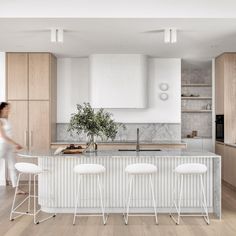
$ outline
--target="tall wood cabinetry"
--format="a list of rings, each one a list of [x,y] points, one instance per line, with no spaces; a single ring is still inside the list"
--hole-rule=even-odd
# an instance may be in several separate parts
[[[235,172],[236,164],[236,146],[234,145],[236,142],[236,53],[224,53],[216,58],[215,63],[215,105],[216,115],[224,115],[224,143],[216,143],[216,153],[222,156],[222,176],[223,180],[232,185],[236,188],[236,176]]]
[[[216,58],[215,65],[215,83],[216,87],[215,92],[216,101],[215,106],[216,110],[216,114],[224,114],[224,131],[225,143],[236,143],[236,53],[224,53]]]
[[[50,148],[50,142],[56,140],[56,59],[51,53],[6,53],[6,82],[7,100],[11,105],[11,111],[9,119],[10,119],[13,129],[13,138],[27,149],[33,150]]]

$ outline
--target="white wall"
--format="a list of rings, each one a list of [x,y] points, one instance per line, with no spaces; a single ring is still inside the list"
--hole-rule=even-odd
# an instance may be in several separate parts
[[[181,123],[181,59],[166,59],[150,58],[148,61],[148,104],[147,109],[107,109],[114,114],[116,121],[128,123]],[[58,59],[58,112],[57,123],[65,123],[69,122],[70,114],[75,111],[77,103],[81,103],[85,101],[89,101],[89,93],[88,89],[89,85],[88,62],[88,58],[78,59],[66,59]],[[161,92],[159,86],[161,82],[169,83],[169,89],[167,92],[170,98],[166,101],[161,101],[159,97]],[[132,87],[130,87],[130,96],[132,96]]]
[[[5,52],[0,52],[0,102],[5,101]]]
[[[88,83],[89,74],[88,63],[88,58],[65,58],[61,59],[59,58],[57,62],[57,121],[59,123],[69,123],[71,113],[76,112],[76,104],[80,104],[88,101],[89,94]]]

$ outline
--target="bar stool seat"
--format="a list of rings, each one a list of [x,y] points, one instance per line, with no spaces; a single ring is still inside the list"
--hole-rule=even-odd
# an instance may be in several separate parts
[[[202,174],[207,172],[207,168],[204,164],[194,163],[185,163],[187,164],[182,164],[176,167],[175,172],[179,174]]]
[[[106,224],[108,216],[108,214],[105,214],[105,208],[103,204],[102,188],[100,180],[100,175],[104,173],[105,173],[106,170],[104,166],[103,165],[95,164],[78,164],[80,165],[76,165],[73,170],[78,176],[78,188],[76,196],[76,200],[75,204],[73,221],[73,225],[75,225],[76,216],[77,217],[82,216],[80,217],[87,216],[102,216],[104,226]],[[101,208],[101,214],[96,214],[90,215],[92,214],[87,215],[83,214],[84,215],[78,214],[77,213],[77,209],[79,201],[80,190],[80,186],[81,182],[83,176],[87,176],[86,175],[91,176],[92,175],[97,177],[97,184],[96,186],[98,187],[100,200]]]
[[[104,173],[105,171],[105,167],[101,165],[97,164],[81,164],[74,167],[74,172],[80,174],[97,174]]]
[[[40,167],[35,164],[31,163],[27,163],[21,162],[22,163],[17,163],[15,164],[15,168],[16,168],[18,172],[32,174],[38,174],[43,172],[43,171]]]
[[[51,218],[56,216],[56,214],[51,214],[50,216],[40,220],[36,219],[38,214],[41,210],[41,208],[37,209],[38,208],[36,199],[39,197],[36,194],[36,177],[39,175],[43,174],[45,171],[42,170],[38,165],[31,163],[19,162],[21,163],[16,163],[15,166],[16,169],[19,173],[17,181],[17,185],[15,189],[15,192],[12,206],[10,216],[10,220],[12,221],[17,218],[24,215],[28,215],[33,216],[34,220],[34,224],[38,224]],[[29,175],[28,184],[28,192],[29,190],[28,196],[23,199],[16,207],[15,204],[16,200],[16,196],[19,186],[20,178],[22,174],[27,174]],[[18,208],[23,205],[25,201],[28,201],[28,205],[27,210],[23,211],[19,211]],[[33,175],[33,185],[34,191],[33,189],[33,194],[31,194],[31,175]],[[31,210],[31,198],[33,198],[33,209],[31,213]],[[17,216],[13,217],[15,213]]]
[[[156,173],[157,171],[157,167],[151,164],[143,163],[135,163],[137,164],[132,164],[127,166],[125,170],[125,172],[129,173],[130,174],[149,174]]]

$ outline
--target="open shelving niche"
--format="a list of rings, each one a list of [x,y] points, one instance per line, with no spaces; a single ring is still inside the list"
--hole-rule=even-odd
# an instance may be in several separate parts
[[[194,109],[182,109],[181,112],[184,113],[211,113],[212,111],[213,110],[208,110],[202,109],[198,110]],[[212,97],[204,97],[198,96],[200,97],[188,96],[181,96],[181,100],[212,100]],[[194,88],[198,87],[200,88],[203,87],[210,87],[211,89],[212,85],[210,84],[199,84],[201,83],[197,84],[197,83],[195,84],[183,84],[181,85],[182,89],[184,87],[196,87]]]
[[[191,132],[191,128],[198,127],[200,132],[198,133],[204,133],[202,127],[205,127],[206,123],[206,120],[211,119],[212,115],[212,110],[208,110],[202,107],[197,110],[197,106],[202,104],[207,105],[208,103],[212,103],[212,85],[211,80],[212,76],[211,65],[211,61],[197,63],[193,63],[184,59],[182,62],[183,67],[182,70],[182,75],[181,94],[186,92],[186,89],[190,93],[199,92],[200,96],[196,97],[192,96],[181,96],[181,111],[183,115],[181,123],[182,127],[182,137],[186,137],[186,132]],[[212,132],[210,130],[206,136],[212,137]],[[193,124],[192,120],[196,120],[197,125]],[[188,103],[183,107],[183,102]],[[195,119],[196,115],[199,117]],[[209,125],[208,130],[211,129]]]

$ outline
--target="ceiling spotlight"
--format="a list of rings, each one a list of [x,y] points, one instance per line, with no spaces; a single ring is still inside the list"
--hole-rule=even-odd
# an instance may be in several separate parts
[[[164,30],[164,42],[167,43],[176,43],[177,41],[177,30],[174,28],[168,28]]]
[[[51,42],[61,42],[62,44],[63,40],[63,33],[64,33],[63,29],[57,28],[52,28],[51,31]]]

